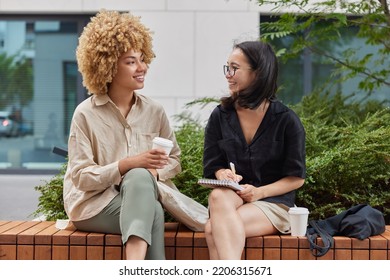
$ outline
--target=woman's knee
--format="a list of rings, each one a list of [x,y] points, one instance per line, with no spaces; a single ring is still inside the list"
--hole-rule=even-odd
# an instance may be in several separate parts
[[[147,169],[143,168],[135,168],[130,170],[124,175],[123,180],[124,181],[145,180],[150,180],[152,179],[152,175]]]
[[[209,201],[209,203],[218,202],[218,201],[223,199],[221,199],[224,195],[224,190],[220,188],[216,188],[214,189],[213,189],[209,195],[208,199]]]
[[[233,195],[237,195],[230,190],[221,188],[217,188],[212,190],[212,191],[209,195],[208,201],[209,207],[213,208],[214,207],[225,207],[234,206],[233,202],[234,198]]]
[[[147,189],[148,187],[153,190],[155,189],[155,183],[153,177],[153,176],[147,169],[141,168],[136,168],[129,170],[125,175],[122,181],[122,188],[139,188],[143,190]]]

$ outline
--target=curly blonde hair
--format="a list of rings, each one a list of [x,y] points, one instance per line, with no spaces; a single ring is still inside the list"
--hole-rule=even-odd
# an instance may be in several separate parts
[[[155,56],[152,47],[152,38],[150,30],[143,25],[140,21],[140,17],[133,16],[129,13],[121,13],[114,11],[100,10],[91,20],[84,29],[79,39],[79,44],[76,50],[76,56],[79,70],[83,78],[83,84],[91,94],[102,95],[106,94],[108,90],[108,86],[111,82],[117,71],[117,64],[119,57],[127,51],[132,50],[143,53],[145,63],[149,65]]]

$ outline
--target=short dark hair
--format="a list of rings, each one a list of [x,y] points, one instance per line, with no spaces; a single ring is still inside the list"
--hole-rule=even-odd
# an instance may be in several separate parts
[[[237,102],[238,105],[244,108],[255,109],[265,100],[270,100],[275,99],[277,88],[278,66],[278,62],[275,54],[272,48],[268,43],[260,41],[246,41],[234,45],[233,49],[239,48],[245,55],[249,63],[251,68],[255,73],[255,77],[252,83],[247,88],[240,91],[237,95],[233,95],[221,98],[221,104],[225,107],[231,107]]]

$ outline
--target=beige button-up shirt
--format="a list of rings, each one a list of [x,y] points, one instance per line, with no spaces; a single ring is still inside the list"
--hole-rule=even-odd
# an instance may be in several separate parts
[[[148,97],[135,93],[135,102],[126,119],[121,113],[117,107],[107,95],[93,95],[78,105],[74,113],[70,129],[70,134],[68,144],[68,155],[69,159],[66,173],[64,179],[64,206],[69,218],[74,221],[85,220],[98,214],[118,193],[118,187],[122,179],[118,165],[119,160],[136,155],[151,149],[152,145],[152,139],[157,136],[173,140],[174,146],[169,157],[168,165],[162,169],[157,170],[160,180],[169,185],[173,185],[170,179],[181,171],[179,156],[180,152],[173,130],[170,126],[169,121],[162,106]]]

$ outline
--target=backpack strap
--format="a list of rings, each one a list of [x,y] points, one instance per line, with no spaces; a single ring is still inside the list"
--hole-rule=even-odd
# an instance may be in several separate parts
[[[312,254],[317,257],[320,257],[326,254],[333,245],[333,237],[323,229],[319,226],[315,220],[311,220],[310,222],[309,220],[309,224],[315,232],[311,231],[313,233],[306,232],[306,236],[310,244],[310,249]],[[319,246],[316,242],[317,237],[321,238],[324,244],[324,246]]]

